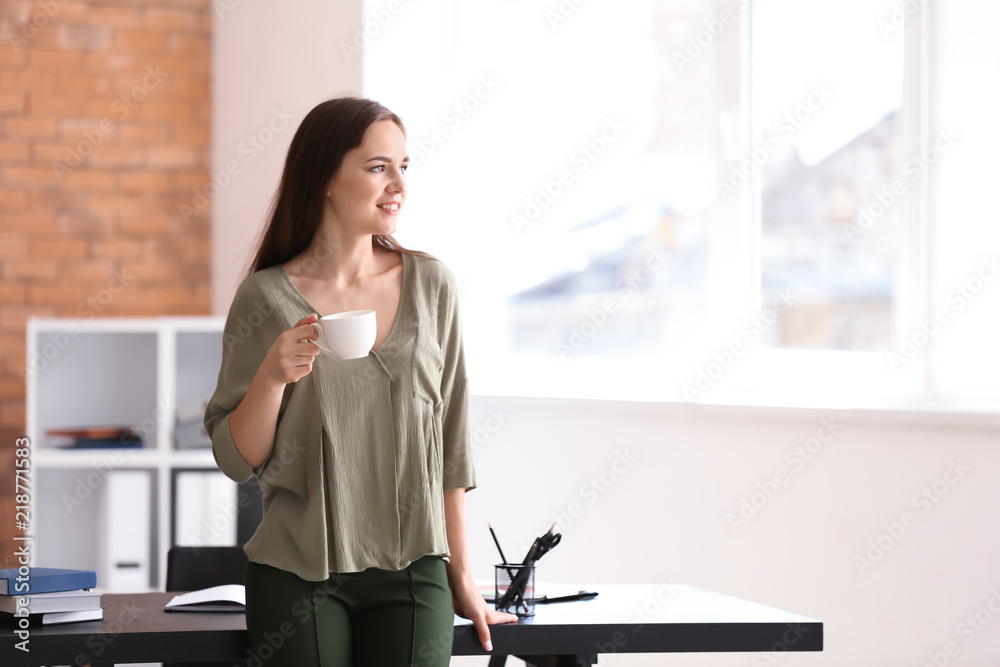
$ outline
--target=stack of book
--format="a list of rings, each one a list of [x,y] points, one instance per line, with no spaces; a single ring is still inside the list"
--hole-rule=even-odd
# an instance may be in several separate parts
[[[48,625],[52,624],[99,620],[103,619],[103,609],[100,604],[101,595],[90,590],[96,586],[96,572],[91,570],[29,567],[27,575],[23,574],[16,568],[0,570],[0,614],[6,623],[16,622],[17,618],[27,615],[30,624]]]
[[[77,428],[51,428],[46,430],[47,443],[52,446],[71,449],[116,448],[142,448],[142,439],[131,428],[114,426],[104,427],[93,426]]]

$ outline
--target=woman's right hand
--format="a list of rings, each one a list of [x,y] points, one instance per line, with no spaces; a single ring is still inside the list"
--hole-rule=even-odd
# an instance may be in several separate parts
[[[284,384],[295,382],[311,372],[314,360],[321,350],[314,341],[318,339],[318,332],[311,324],[318,321],[318,315],[314,313],[299,320],[294,326],[283,333],[274,341],[261,366],[270,380]]]

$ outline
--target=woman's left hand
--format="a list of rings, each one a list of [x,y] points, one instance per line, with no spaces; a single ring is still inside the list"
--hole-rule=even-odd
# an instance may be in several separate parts
[[[453,604],[456,614],[473,622],[481,643],[486,651],[492,651],[491,635],[488,626],[497,624],[512,623],[518,620],[516,615],[497,611],[489,606],[472,581],[471,577],[465,577],[461,583],[452,587]]]

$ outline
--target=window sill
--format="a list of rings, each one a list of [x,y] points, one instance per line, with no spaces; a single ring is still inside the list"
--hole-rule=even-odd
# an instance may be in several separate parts
[[[1000,412],[997,400],[988,404],[969,401],[951,401],[915,398],[907,400],[852,400],[816,397],[811,400],[804,396],[748,394],[710,402],[692,403],[681,400],[644,400],[624,398],[574,397],[519,394],[486,394],[472,391],[472,399],[486,404],[499,400],[511,403],[515,410],[518,403],[528,410],[544,404],[543,412],[607,411],[637,417],[680,417],[716,420],[730,418],[789,422],[816,421],[823,417],[838,416],[853,424],[865,425],[971,429],[1000,431]]]

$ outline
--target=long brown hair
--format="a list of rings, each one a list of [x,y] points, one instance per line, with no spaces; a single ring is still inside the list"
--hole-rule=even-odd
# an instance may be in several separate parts
[[[394,122],[405,135],[405,127],[398,116],[376,101],[355,96],[344,96],[324,101],[312,109],[303,120],[291,141],[279,186],[268,212],[268,222],[261,235],[258,249],[247,275],[290,260],[309,247],[321,222],[325,190],[339,168],[346,153],[360,146],[367,130],[373,123],[388,120]],[[372,245],[375,250],[430,256],[425,253],[404,248],[390,235],[372,234]]]

